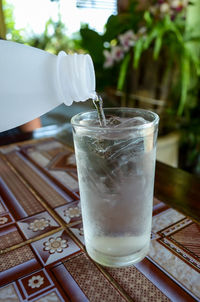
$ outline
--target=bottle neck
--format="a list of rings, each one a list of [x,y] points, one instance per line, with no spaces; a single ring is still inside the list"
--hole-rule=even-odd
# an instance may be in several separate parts
[[[91,57],[87,54],[88,55],[82,54],[77,54],[67,55],[63,50],[58,54],[57,63],[57,78],[60,97],[62,102],[69,106],[75,101],[76,102],[85,101],[90,98],[94,98],[96,94],[95,89],[95,73],[93,63]]]

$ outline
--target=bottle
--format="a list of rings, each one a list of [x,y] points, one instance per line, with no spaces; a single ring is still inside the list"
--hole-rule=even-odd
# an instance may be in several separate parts
[[[91,57],[87,54],[76,54],[68,55],[62,51],[57,56],[36,48],[21,44],[9,41],[0,40],[0,132],[19,126],[42,115],[63,103],[69,106],[74,102],[84,101],[95,96],[95,75],[93,63]]]

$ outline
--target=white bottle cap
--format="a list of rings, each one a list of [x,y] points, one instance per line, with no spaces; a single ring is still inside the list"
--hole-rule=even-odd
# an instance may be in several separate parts
[[[87,54],[77,54],[67,55],[64,51],[60,51],[58,55],[57,68],[57,74],[58,84],[61,100],[64,103],[69,106],[75,101],[76,102],[85,101],[90,98],[94,98],[96,94],[95,89],[96,84],[95,81],[95,73],[93,63],[91,57]]]

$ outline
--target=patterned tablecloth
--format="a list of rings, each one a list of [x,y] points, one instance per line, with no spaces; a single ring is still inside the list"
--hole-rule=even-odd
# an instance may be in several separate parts
[[[84,247],[84,236],[82,226],[79,195],[74,152],[54,139],[48,139],[16,145],[6,146],[0,149],[0,301],[36,301],[40,302],[69,301],[108,301],[112,302],[123,301],[200,301],[200,226],[190,219],[173,209],[168,207],[160,200],[154,199],[151,248],[148,257],[136,265],[124,268],[106,268],[96,264],[88,257]]]

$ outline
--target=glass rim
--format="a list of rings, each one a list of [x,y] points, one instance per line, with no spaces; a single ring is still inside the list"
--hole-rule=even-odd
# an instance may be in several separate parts
[[[147,123],[140,125],[129,126],[121,127],[105,126],[107,127],[97,126],[92,126],[79,123],[85,119],[78,119],[82,116],[91,113],[97,113],[96,109],[89,110],[87,111],[81,112],[73,116],[70,121],[72,126],[79,127],[85,129],[96,131],[116,131],[129,130],[133,129],[138,130],[142,130],[147,128],[151,128],[153,126],[157,125],[160,119],[158,114],[150,110],[140,108],[120,107],[110,107],[106,108],[107,107],[103,108],[105,112],[108,111],[115,111],[115,110],[119,111],[130,112],[134,112],[138,111],[139,112],[150,113],[154,118],[154,120],[150,121]]]

